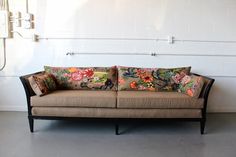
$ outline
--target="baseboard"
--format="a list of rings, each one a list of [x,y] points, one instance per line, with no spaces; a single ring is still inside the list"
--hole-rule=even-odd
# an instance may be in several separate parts
[[[236,106],[234,107],[229,107],[225,108],[219,107],[210,108],[208,111],[208,113],[231,113],[235,112],[236,114]],[[0,111],[27,111],[27,107],[21,106],[0,106]]]
[[[0,111],[27,111],[27,107],[21,106],[0,106]]]

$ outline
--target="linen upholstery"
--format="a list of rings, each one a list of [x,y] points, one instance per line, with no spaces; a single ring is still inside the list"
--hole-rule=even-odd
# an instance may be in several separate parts
[[[159,108],[172,109],[195,108],[199,108],[197,109],[203,108],[204,100],[203,98],[195,99],[192,98],[182,93],[174,92],[160,92],[156,93],[156,92],[135,91],[134,91],[119,91],[117,95],[117,108]]]
[[[78,117],[95,118],[93,117],[100,118],[201,118],[201,109],[126,109],[98,108],[91,108],[59,107],[33,107],[32,110],[32,114],[35,116],[46,116],[67,117]]]
[[[31,97],[31,106],[45,106],[50,107],[48,106],[55,107],[101,107],[105,108],[107,107],[112,108],[116,107],[116,92],[114,91],[97,91],[77,90],[57,90],[42,97],[34,96]]]

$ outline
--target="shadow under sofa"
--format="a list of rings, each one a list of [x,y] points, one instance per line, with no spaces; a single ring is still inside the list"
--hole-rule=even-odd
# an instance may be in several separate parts
[[[57,90],[42,97],[36,96],[29,83],[28,78],[33,75],[41,73],[40,71],[29,75],[21,76],[20,79],[24,87],[26,95],[28,110],[28,118],[31,132],[34,132],[34,119],[40,119],[59,120],[57,119],[68,120],[86,118],[111,119],[115,123],[115,133],[119,135],[119,123],[121,120],[134,119],[143,119],[147,120],[151,119],[166,120],[174,120],[195,121],[200,122],[200,130],[201,134],[204,134],[208,96],[211,88],[215,80],[204,76],[204,84],[199,98],[192,98],[184,94],[176,92],[157,92],[137,91],[116,91],[72,90]],[[193,75],[201,76],[202,75],[194,74]]]

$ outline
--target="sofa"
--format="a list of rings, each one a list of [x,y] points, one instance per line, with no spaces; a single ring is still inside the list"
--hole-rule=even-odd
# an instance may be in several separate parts
[[[34,119],[62,120],[89,119],[93,118],[112,120],[114,123],[116,135],[120,134],[119,129],[120,122],[123,120],[170,120],[193,121],[200,122],[200,133],[204,135],[208,97],[211,88],[214,82],[214,79],[190,72],[191,67],[177,68],[151,68],[117,67],[100,68],[62,67],[55,67],[45,66],[44,71],[34,73],[22,76],[20,78],[24,88],[26,96],[28,111],[28,116],[30,131],[34,132]],[[198,84],[193,84],[196,79]]]

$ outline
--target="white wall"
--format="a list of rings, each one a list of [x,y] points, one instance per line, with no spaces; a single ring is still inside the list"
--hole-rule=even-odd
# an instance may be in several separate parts
[[[42,70],[44,65],[63,66],[103,66],[120,65],[150,67],[161,67],[192,66],[192,71],[198,73],[212,77],[216,79],[213,89],[210,95],[209,106],[209,111],[216,112],[236,112],[235,98],[236,88],[236,71],[234,67],[236,64],[236,42],[223,42],[226,41],[236,41],[236,22],[235,18],[236,12],[236,0],[127,0],[66,0],[62,1],[54,0],[29,0],[29,11],[35,15],[35,30],[29,31],[18,29],[24,36],[28,37],[34,32],[44,38],[50,38],[47,40],[43,39],[36,43],[26,39],[22,39],[16,35],[14,39],[7,39],[7,66],[0,74],[0,110],[26,110],[26,101],[22,85],[19,80],[18,76],[37,71]],[[89,55],[65,56],[68,51],[80,52],[141,53],[176,54],[177,55],[159,55],[155,57],[149,56],[137,56]],[[80,40],[71,38],[118,38],[155,39],[157,38],[166,39],[168,36],[173,36],[177,39],[182,40],[199,40],[199,42],[176,41],[173,45],[165,41],[145,40]],[[10,7],[10,11],[18,11],[25,12],[25,0],[9,0]],[[224,41],[222,42],[200,42],[204,40],[213,41]],[[53,38],[63,38],[65,37],[72,39],[50,39]],[[0,57],[2,65],[2,49]]]

